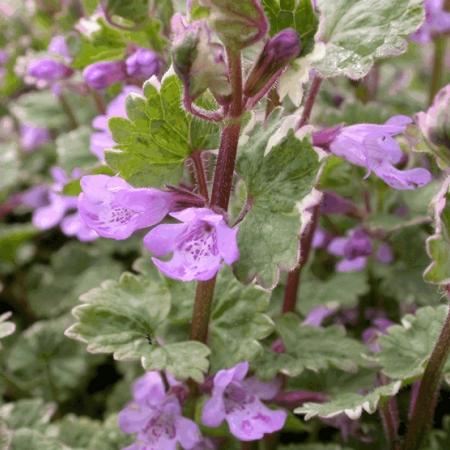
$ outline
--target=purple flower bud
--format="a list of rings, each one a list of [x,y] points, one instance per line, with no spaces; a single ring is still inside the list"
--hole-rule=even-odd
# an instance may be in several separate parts
[[[90,65],[84,69],[83,74],[84,79],[87,85],[92,88],[97,90],[104,89],[117,82],[122,81],[126,78],[126,67],[124,62],[120,61],[107,61],[103,62],[98,62]]]
[[[162,68],[163,62],[158,54],[148,49],[141,48],[138,49],[126,59],[126,71],[129,76],[145,80],[154,75],[158,75]]]
[[[242,362],[232,368],[219,371],[214,377],[214,385],[211,398],[204,404],[202,415],[202,422],[209,427],[217,427],[226,419],[231,433],[241,441],[248,441],[259,440],[267,433],[272,433],[281,429],[285,422],[287,415],[283,410],[271,410],[264,405],[261,400],[272,400],[279,391],[280,385],[276,380],[270,383],[263,383],[255,378],[245,378],[249,369],[248,362]]]
[[[417,114],[416,118],[421,131],[430,143],[443,151],[450,151],[450,84],[449,84],[439,91],[434,100],[433,104],[426,113],[422,112]]]
[[[47,129],[31,126],[23,123],[20,127],[20,142],[23,150],[27,152],[31,152],[35,150],[45,144],[50,140],[50,135]]]
[[[42,81],[51,82],[70,77],[73,73],[73,70],[62,63],[50,58],[45,58],[37,60],[30,63],[28,67],[28,75],[32,76],[32,77]]]
[[[162,261],[156,258],[152,258],[153,262],[163,273],[169,277],[183,281],[199,280],[204,281],[214,277],[224,262],[229,265],[233,264],[239,257],[239,251],[237,245],[237,236],[238,228],[230,228],[225,222],[222,216],[206,208],[188,208],[184,210],[170,215],[181,222],[177,224],[164,224],[156,227],[144,237],[144,244],[148,250],[158,257],[173,253],[172,259],[168,261]]]
[[[294,59],[300,54],[301,48],[301,41],[296,31],[289,28],[282,31],[273,37],[267,42],[253,68],[245,83],[244,92],[247,97],[254,97],[260,92],[264,90],[266,86],[274,82],[284,68]]]

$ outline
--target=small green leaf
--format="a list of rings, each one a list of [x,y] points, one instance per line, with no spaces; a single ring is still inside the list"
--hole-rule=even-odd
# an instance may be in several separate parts
[[[0,339],[8,336],[14,333],[16,327],[15,323],[12,322],[8,320],[11,316],[12,314],[11,312],[7,312],[1,315],[0,316]],[[0,348],[1,350],[1,346],[0,344]]]
[[[122,17],[130,20],[137,23],[143,21],[145,21],[148,16],[149,5],[148,4],[148,0],[131,0],[124,2],[121,0],[107,0],[106,5],[109,15],[118,15]]]
[[[450,283],[450,192],[450,176],[444,182],[442,188],[433,201],[434,205],[435,234],[427,240],[427,250],[429,255],[433,262],[426,270],[424,274],[424,278],[427,282],[441,285]]]
[[[30,224],[14,224],[12,225],[0,225],[0,261],[10,263],[17,262],[19,250],[25,244],[32,238],[40,232]]]
[[[426,365],[432,352],[445,320],[448,310],[446,306],[442,305],[437,307],[425,307],[417,310],[416,315],[406,315],[402,320],[402,325],[396,325],[389,328],[386,334],[379,338],[379,342],[381,350],[377,356],[377,360],[382,367],[383,373],[392,379],[396,379],[409,381],[422,375]],[[450,365],[448,360],[443,371],[450,372]]]
[[[10,449],[11,450],[71,450],[70,448],[57,441],[57,440],[46,436],[32,429],[23,428],[16,431],[13,435],[12,441]]]
[[[302,325],[295,314],[287,314],[276,320],[276,330],[283,342],[285,349],[285,353],[278,353],[267,351],[261,359],[255,363],[257,373],[261,378],[268,379],[272,378],[280,372],[290,377],[296,377],[306,370],[317,371],[330,367],[335,367],[344,371],[352,371],[364,363],[363,355],[367,349],[359,342],[351,338],[347,337],[343,328],[336,326],[321,328]]]
[[[69,414],[64,417],[54,425],[57,431],[56,436],[60,442],[72,448],[84,448],[88,449],[90,442],[96,434],[100,432],[101,428],[101,422],[95,421],[87,417],[77,416],[73,414]]]
[[[2,142],[2,150],[0,153],[0,167],[2,168],[0,182],[0,201],[2,198],[2,191],[13,187],[19,181],[20,169],[20,165],[17,151],[16,146],[12,144],[8,145],[4,145]]]
[[[305,421],[314,417],[331,418],[343,414],[353,420],[359,419],[363,411],[371,414],[375,413],[380,402],[387,398],[394,396],[398,393],[401,387],[401,382],[397,381],[377,388],[367,394],[363,395],[355,393],[345,393],[339,394],[326,403],[306,403],[293,412],[305,415]]]
[[[202,373],[207,371],[209,350],[205,345],[195,342],[181,342],[159,345],[157,329],[162,326],[169,313],[171,306],[171,296],[167,285],[157,276],[137,276],[130,273],[126,273],[121,276],[119,281],[105,281],[101,286],[90,291],[81,297],[83,304],[74,308],[73,315],[78,321],[65,332],[67,336],[88,344],[87,351],[94,353],[113,353],[116,360],[140,360],[145,370],[167,370],[177,378],[184,379],[191,377],[197,381],[202,381]]]
[[[90,137],[93,131],[87,126],[83,126],[67,133],[59,135],[56,141],[58,160],[58,165],[64,169],[69,174],[74,168],[87,168],[94,165],[98,162],[97,158],[90,152]]]
[[[248,135],[241,140],[240,153],[237,166],[238,173],[245,181],[250,209],[240,227],[238,238],[240,258],[235,265],[235,273],[240,280],[248,282],[254,279],[263,286],[273,288],[278,282],[280,270],[290,271],[298,264],[300,248],[292,243],[298,241],[302,223],[302,214],[299,209],[299,203],[312,192],[320,166],[318,156],[307,139],[299,140],[291,128],[286,134],[281,121],[281,109],[277,109],[272,114],[266,126],[258,122]],[[275,141],[280,137],[279,143]]]
[[[131,444],[133,437],[123,433],[118,426],[118,420],[117,415],[110,415],[105,421],[102,428],[93,436],[88,447],[89,450],[117,450]]]
[[[128,119],[113,118],[108,122],[114,139],[118,143],[115,150],[106,152],[106,160],[111,167],[133,184],[145,186],[154,186],[178,183],[182,174],[184,161],[195,150],[213,149],[217,147],[219,136],[219,128],[217,124],[203,122],[187,114],[182,107],[181,90],[181,82],[174,74],[168,73],[163,79],[160,90],[148,81],[144,86],[144,97],[132,93],[127,99],[127,111]]]
[[[63,401],[70,397],[74,390],[82,388],[90,367],[96,360],[88,357],[82,346],[64,337],[64,331],[68,324],[67,318],[63,317],[56,320],[40,321],[35,323],[17,338],[8,355],[6,366],[12,375],[23,389],[46,399],[51,399],[57,401]]]
[[[318,0],[317,4],[321,14],[320,37],[326,44],[326,56],[315,66],[324,77],[344,75],[354,79],[362,78],[369,72],[376,58],[382,58],[399,55],[405,51],[407,47],[406,38],[420,26],[424,17],[423,4],[422,0],[398,0],[394,2],[390,0]]]
[[[312,49],[314,45],[314,39],[318,26],[318,19],[314,11],[312,0],[298,0],[294,1],[274,0],[263,0],[262,2],[270,22],[270,33],[272,36],[284,29],[288,28],[292,28],[296,30],[301,38],[302,46],[302,55],[309,53]]]
[[[0,417],[8,427],[9,429],[13,430],[21,428],[26,428],[40,430],[44,430],[50,421],[56,409],[56,405],[51,403],[46,403],[41,399],[24,399],[11,403],[6,403],[0,406]]]

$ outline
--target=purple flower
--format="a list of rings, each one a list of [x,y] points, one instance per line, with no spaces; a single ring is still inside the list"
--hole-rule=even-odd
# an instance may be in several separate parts
[[[336,155],[342,157],[351,163],[368,169],[368,176],[372,171],[386,183],[395,189],[408,190],[423,186],[431,182],[431,174],[423,168],[417,168],[403,171],[398,169],[393,165],[400,163],[403,159],[403,153],[393,137],[405,131],[407,126],[412,122],[410,118],[405,116],[394,116],[385,125],[369,124],[360,124],[342,128],[338,134],[330,144],[329,149]]]
[[[363,270],[367,266],[368,257],[374,254],[374,248],[371,237],[361,227],[348,231],[347,237],[339,237],[332,240],[328,246],[327,251],[333,255],[342,257],[342,260],[338,263],[336,268],[338,272],[350,272]],[[392,251],[389,245],[385,243],[381,243],[375,253],[377,260],[384,264],[389,264],[393,259]]]
[[[47,205],[40,207],[33,212],[32,222],[35,227],[41,230],[47,230],[56,226],[61,222],[68,211],[76,208],[77,201],[76,197],[65,196],[55,192],[49,192],[49,202]]]
[[[336,308],[332,308],[324,306],[319,306],[314,308],[310,311],[305,319],[302,323],[309,326],[316,327],[321,327],[324,320],[330,316],[335,312]]]
[[[47,143],[50,139],[50,135],[47,129],[43,128],[36,127],[29,125],[25,124],[21,124],[20,129],[20,142],[23,150],[27,152],[31,152],[36,149]]]
[[[328,247],[329,252],[334,255],[344,257],[337,265],[337,271],[341,272],[360,271],[364,269],[367,263],[367,257],[372,254],[373,249],[371,239],[364,230],[360,229],[350,230],[348,237],[335,238]]]
[[[163,62],[158,54],[146,48],[139,48],[125,60],[127,75],[140,79],[147,79],[154,75],[158,75],[162,68]]]
[[[207,208],[188,208],[180,212],[169,214],[182,223],[176,224],[165,224],[157,226],[145,236],[144,244],[148,250],[158,257],[173,253],[171,261],[162,261],[156,258],[151,258],[156,266],[168,277],[184,281],[201,280],[208,280],[214,277],[222,265],[222,261],[230,265],[238,259],[239,253],[236,240],[238,228],[230,228],[225,222],[223,217]]]
[[[65,37],[60,35],[57,35],[52,38],[49,44],[48,49],[49,53],[61,57],[69,64],[72,59],[72,57],[68,46]]]
[[[136,433],[137,442],[122,450],[176,450],[178,442],[183,449],[193,449],[201,438],[197,425],[192,421],[183,417],[180,404],[176,396],[166,392],[161,376],[156,372],[148,372],[136,381],[133,387],[133,401],[123,410],[119,413],[119,425],[124,433]]]
[[[97,239],[99,235],[93,230],[86,226],[84,222],[81,218],[80,214],[78,211],[74,213],[66,216],[61,222],[60,226],[63,233],[67,236],[72,237],[76,237],[79,241],[84,242],[89,242]]]
[[[415,41],[422,44],[430,42],[436,35],[447,33],[450,31],[450,12],[447,12],[445,8],[445,0],[425,0],[424,4],[426,16],[425,21],[419,30],[410,37]]]
[[[152,226],[160,222],[170,211],[174,207],[175,194],[150,188],[135,189],[119,177],[112,177],[104,175],[92,175],[81,178],[81,185],[83,192],[79,195],[78,206],[81,216],[86,225],[103,237],[119,240],[127,239],[137,230]]]
[[[38,80],[48,82],[54,82],[69,77],[73,74],[73,70],[64,64],[60,62],[50,58],[42,58],[31,62],[28,67],[28,75]]]
[[[378,343],[378,339],[381,335],[385,334],[387,329],[394,324],[390,320],[384,317],[375,318],[372,322],[372,326],[364,330],[362,337],[363,340],[372,352],[380,352],[380,347]]]
[[[265,45],[260,55],[248,77],[244,88],[244,92],[247,97],[252,97],[261,92],[267,92],[267,89],[271,87],[281,73],[293,59],[299,56],[301,49],[301,42],[297,33],[294,29],[288,28],[283,30],[269,40]]]
[[[92,123],[93,127],[98,130],[91,135],[90,146],[91,151],[100,161],[104,161],[104,154],[105,150],[113,148],[115,144],[108,126],[109,119],[113,117],[120,117],[125,118],[127,117],[126,108],[126,99],[129,94],[133,92],[138,93],[142,93],[139,88],[131,86],[126,86],[119,95],[110,102],[104,115],[100,115],[95,118]]]
[[[117,82],[122,81],[126,78],[125,63],[121,61],[105,61],[91,64],[84,69],[83,74],[84,79],[87,85],[93,89],[99,90],[104,89]]]
[[[2,66],[6,64],[7,62],[9,57],[7,52],[4,50],[0,50],[0,66]]]
[[[260,400],[269,400],[276,396],[280,386],[276,383],[265,384],[254,378],[244,380],[249,368],[248,362],[242,362],[232,368],[219,371],[214,377],[214,384],[211,398],[205,402],[202,413],[202,422],[208,427],[217,427],[226,419],[231,433],[241,441],[259,440],[267,433],[272,433],[281,429],[284,425],[287,415],[283,410],[270,410]]]

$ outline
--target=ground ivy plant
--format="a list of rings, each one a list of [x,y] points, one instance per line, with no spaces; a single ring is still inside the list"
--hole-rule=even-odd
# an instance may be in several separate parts
[[[450,407],[447,400],[450,380],[450,75],[447,48],[450,25],[450,3],[445,0],[65,0],[7,0],[0,5],[0,450],[448,450],[450,441]]]

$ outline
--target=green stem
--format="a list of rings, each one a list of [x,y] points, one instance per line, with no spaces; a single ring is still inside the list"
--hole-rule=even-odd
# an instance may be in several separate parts
[[[237,52],[227,49],[229,69],[233,95],[227,120],[227,124],[223,129],[215,173],[210,205],[212,209],[216,208],[227,212],[231,192],[238,142],[241,128],[241,124],[240,120],[243,112],[243,100],[241,54]],[[214,293],[216,278],[202,282],[198,282],[195,299],[194,309],[191,327],[191,339],[206,343],[208,334],[208,329]]]
[[[419,450],[426,433],[431,426],[436,405],[436,400],[440,387],[443,368],[446,362],[450,352],[450,309],[441,332],[427,365],[422,379],[416,403],[413,410],[409,424],[403,448],[402,450]],[[450,284],[444,287],[450,298]]]
[[[445,60],[447,41],[447,36],[437,36],[434,40],[434,52],[433,63],[432,76],[430,85],[429,98],[429,103],[432,104],[435,96],[440,89],[443,85],[443,78],[445,67]]]
[[[72,130],[78,128],[78,122],[76,116],[71,107],[64,94],[60,93],[58,96],[60,104],[63,110],[66,115],[69,122],[69,125]]]

